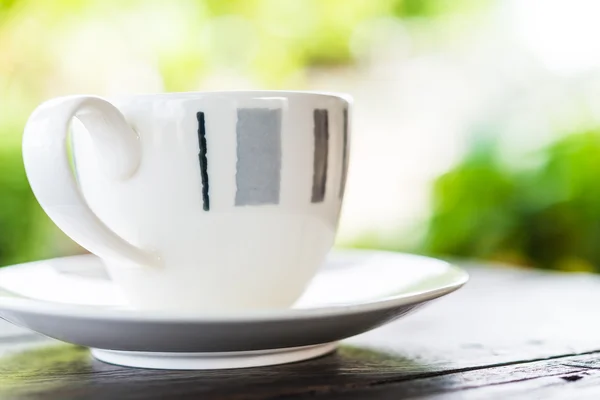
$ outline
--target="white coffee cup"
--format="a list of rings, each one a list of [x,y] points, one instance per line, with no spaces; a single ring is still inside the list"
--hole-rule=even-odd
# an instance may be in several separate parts
[[[23,139],[23,157],[28,178],[34,193],[44,210],[63,231],[82,246],[103,259],[112,278],[122,289],[125,296],[134,308],[214,312],[285,308],[291,306],[302,293],[333,244],[345,186],[349,146],[348,97],[323,93],[268,91],[210,92],[137,95],[109,100],[90,96],[72,96],[53,99],[40,105],[28,120]],[[72,155],[70,159],[68,139],[72,142]]]

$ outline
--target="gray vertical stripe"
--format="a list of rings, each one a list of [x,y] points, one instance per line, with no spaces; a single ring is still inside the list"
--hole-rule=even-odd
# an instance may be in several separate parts
[[[313,173],[313,181],[311,203],[323,202],[325,197],[327,177],[328,157],[329,136],[328,113],[327,109],[315,109],[313,113],[314,123],[314,140]]]
[[[282,114],[280,109],[252,108],[238,109],[236,130],[237,140],[237,161],[236,182],[237,188],[235,200],[235,206],[270,204],[278,204],[280,196],[281,162],[282,153],[281,146],[281,126]]]
[[[340,186],[339,193],[339,199],[343,198],[347,178],[348,162],[348,109],[344,107],[343,114],[343,136],[342,159],[342,170]]]

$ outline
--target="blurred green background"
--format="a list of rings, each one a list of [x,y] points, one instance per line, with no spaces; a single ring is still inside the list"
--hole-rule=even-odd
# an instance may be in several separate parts
[[[21,163],[20,144],[23,127],[34,107],[46,99],[64,94],[89,93],[107,96],[135,92],[249,89],[329,90],[347,92],[355,97],[353,143],[349,180],[338,242],[340,246],[375,248],[506,262],[524,266],[573,271],[600,271],[600,45],[599,2],[592,0],[453,0],[180,0],[176,1],[32,0],[0,0],[0,265],[82,252],[47,219],[30,192]]]

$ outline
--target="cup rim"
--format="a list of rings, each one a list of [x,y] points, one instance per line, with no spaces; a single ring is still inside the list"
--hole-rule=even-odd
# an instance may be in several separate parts
[[[214,91],[192,91],[170,92],[142,92],[122,95],[106,96],[107,99],[115,100],[119,100],[150,97],[161,98],[186,99],[203,97],[208,96],[227,96],[240,98],[255,97],[286,97],[290,98],[295,97],[328,97],[344,101],[349,104],[353,104],[353,99],[350,94],[342,92],[318,91],[288,90],[216,90]]]

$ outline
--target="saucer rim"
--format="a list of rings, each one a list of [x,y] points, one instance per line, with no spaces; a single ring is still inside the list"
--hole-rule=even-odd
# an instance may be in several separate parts
[[[445,266],[447,270],[446,274],[452,274],[453,281],[444,285],[431,289],[398,294],[369,300],[365,300],[350,304],[333,304],[320,307],[295,309],[260,310],[239,312],[197,314],[193,312],[177,312],[157,310],[137,310],[113,308],[106,306],[80,305],[52,302],[27,298],[0,296],[0,312],[20,312],[81,319],[102,319],[159,323],[229,323],[262,322],[300,320],[348,315],[353,315],[417,304],[433,300],[455,291],[465,285],[469,279],[468,273],[461,268],[446,261],[430,257],[405,253],[371,250],[343,250],[334,252],[345,255],[356,254],[356,256],[381,255],[400,258],[404,260],[410,259],[414,262],[429,262],[434,261]],[[8,268],[17,268],[48,260],[42,260],[5,267]],[[55,259],[67,259],[77,257],[98,257],[92,254],[61,257]]]

